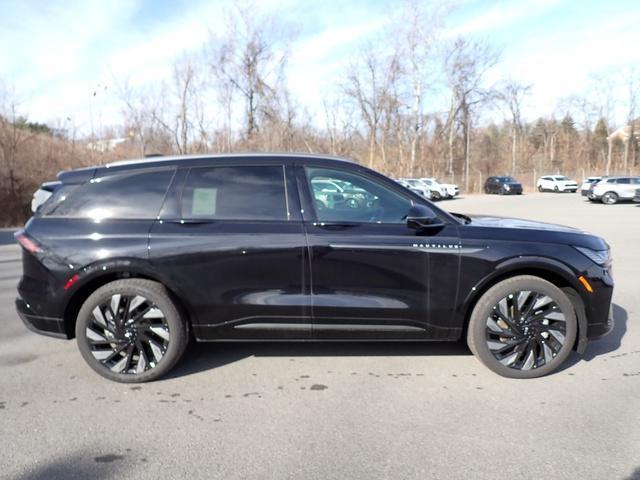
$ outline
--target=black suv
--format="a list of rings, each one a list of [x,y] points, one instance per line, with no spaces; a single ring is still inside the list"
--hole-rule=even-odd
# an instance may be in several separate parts
[[[112,380],[132,383],[156,379],[173,367],[183,353],[190,335],[199,341],[244,340],[422,340],[455,341],[465,337],[473,353],[488,367],[503,376],[525,378],[541,376],[555,370],[574,349],[583,353],[588,341],[611,331],[610,304],[613,289],[608,246],[603,239],[571,228],[513,219],[449,214],[389,178],[350,161],[311,155],[246,154],[239,155],[156,158],[59,173],[56,190],[16,236],[23,249],[23,276],[18,286],[17,310],[28,327],[43,334],[76,339],[82,356],[95,371]],[[315,184],[323,182],[348,185],[367,202],[327,202]]]
[[[491,176],[493,177],[488,177],[485,183],[484,189],[486,194],[502,194],[500,195],[515,194],[520,195],[523,191],[521,183],[520,183],[512,177],[508,176]]]

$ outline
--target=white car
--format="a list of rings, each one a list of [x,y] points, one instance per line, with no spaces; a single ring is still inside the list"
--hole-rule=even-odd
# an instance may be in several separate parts
[[[634,176],[621,176],[619,177],[608,177],[598,182],[593,188],[589,196],[589,200],[594,201],[598,200],[605,204],[611,205],[623,201],[632,201],[635,197],[637,188],[640,188],[640,177]]]
[[[583,196],[588,196],[593,186],[603,179],[603,177],[599,176],[590,176],[585,179],[580,188],[582,197]]]
[[[408,188],[430,200],[434,200],[434,193],[429,186],[422,182],[416,179],[399,179],[398,182],[399,183],[407,188]]]
[[[443,196],[445,198],[455,198],[460,192],[459,186],[454,184],[440,183],[436,179],[432,178],[421,178],[421,180],[427,183],[431,182],[430,185],[440,185],[440,191],[444,191]]]
[[[537,187],[538,191],[570,192],[575,193],[579,187],[575,181],[571,180],[565,176],[559,175],[547,175],[539,178],[537,182]]]
[[[430,187],[433,193],[434,200],[445,199],[449,197],[448,190],[444,185],[439,183],[436,179],[432,178],[419,178],[418,180]]]

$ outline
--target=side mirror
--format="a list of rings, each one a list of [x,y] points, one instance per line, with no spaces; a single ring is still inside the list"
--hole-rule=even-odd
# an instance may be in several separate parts
[[[429,228],[440,227],[444,225],[443,221],[428,207],[420,204],[415,204],[410,208],[406,219],[408,227],[419,231]]]

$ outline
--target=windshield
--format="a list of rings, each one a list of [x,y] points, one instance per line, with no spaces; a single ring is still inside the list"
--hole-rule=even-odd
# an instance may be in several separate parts
[[[514,183],[517,181],[512,177],[508,176],[504,176],[502,177],[498,177],[498,180],[503,183]]]

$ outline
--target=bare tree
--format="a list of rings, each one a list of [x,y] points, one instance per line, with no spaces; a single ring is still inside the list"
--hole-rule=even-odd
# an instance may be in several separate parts
[[[276,16],[262,16],[256,13],[255,5],[238,5],[229,14],[227,20],[227,30],[220,34],[212,33],[210,37],[209,65],[220,87],[226,94],[228,113],[236,93],[242,99],[245,116],[244,121],[246,138],[251,141],[259,128],[258,120],[259,112],[278,92],[277,86],[283,75],[289,56],[288,46],[290,38],[287,27],[276,21]]]
[[[511,137],[511,175],[515,174],[518,162],[518,144],[522,131],[522,120],[521,111],[523,102],[526,96],[530,93],[531,85],[525,85],[515,80],[511,79],[505,82],[495,93],[495,97],[506,109],[510,115]]]
[[[464,170],[464,179],[465,189],[469,188],[469,175],[471,150],[470,146],[473,115],[476,107],[489,100],[489,91],[483,86],[484,74],[498,62],[498,53],[489,46],[479,41],[458,38],[450,45],[445,54],[445,69],[451,96],[451,103],[447,122],[449,133],[449,173],[453,178],[453,139],[456,119],[460,122],[463,132]]]
[[[19,185],[19,180],[17,174],[17,168],[18,154],[20,147],[34,137],[34,133],[28,129],[20,127],[26,123],[26,118],[20,116],[18,112],[19,104],[15,97],[14,93],[3,87],[0,91],[0,156],[1,164],[6,173],[6,178],[8,181],[8,190],[12,199],[17,198]]]
[[[347,75],[347,80],[343,88],[344,92],[358,107],[361,117],[367,127],[368,149],[368,164],[371,168],[374,164],[375,153],[379,146],[384,160],[386,153],[386,132],[382,131],[382,125],[386,114],[397,107],[398,101],[395,93],[397,89],[396,83],[399,79],[400,69],[400,64],[398,52],[394,51],[387,55],[379,54],[373,45],[369,45],[363,52],[361,59],[350,66]],[[382,134],[382,144],[379,143]]]
[[[626,123],[627,121],[624,143],[623,172],[628,175],[630,166],[630,154],[635,145],[636,139],[636,119],[638,98],[640,94],[640,83],[639,70],[635,68],[630,68],[628,72],[627,85],[627,110]]]
[[[437,3],[427,8],[424,3],[416,0],[405,0],[400,17],[392,33],[399,43],[397,49],[401,52],[402,72],[406,79],[409,92],[408,106],[411,112],[411,121],[409,134],[410,144],[409,172],[413,174],[415,167],[419,140],[424,127],[425,113],[425,96],[430,84],[435,81],[434,55],[439,32],[443,24],[444,17],[449,9],[444,3]]]

